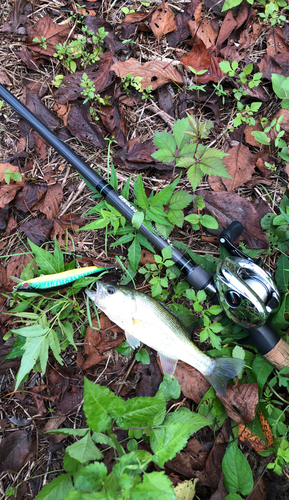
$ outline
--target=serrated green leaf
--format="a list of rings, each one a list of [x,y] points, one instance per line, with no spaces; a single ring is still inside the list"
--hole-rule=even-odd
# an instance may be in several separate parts
[[[230,493],[234,493],[239,492],[243,495],[249,495],[253,489],[254,483],[251,469],[249,464],[245,457],[239,449],[237,445],[236,441],[231,441],[228,446],[225,453],[224,457],[222,461],[222,467],[224,475],[224,483],[226,490]]]
[[[48,336],[44,336],[43,340],[39,354],[39,360],[42,374],[44,375],[46,371],[46,368],[48,359],[49,349]]]
[[[127,180],[121,192],[121,195],[127,200],[129,200],[129,192],[131,176],[127,179]]]
[[[244,361],[245,357],[245,353],[244,349],[240,346],[235,346],[232,353],[232,357],[234,358],[243,359]]]
[[[169,206],[171,210],[183,209],[187,207],[192,201],[194,196],[190,194],[186,191],[179,191],[175,193],[171,197],[170,201]]]
[[[229,493],[225,498],[225,500],[242,500],[242,497],[236,493]]]
[[[78,472],[75,473],[74,478],[74,486],[76,490],[80,490],[86,492],[91,493],[99,490],[105,481],[107,475],[107,471],[106,467],[103,463],[95,462],[81,468]]]
[[[202,216],[200,221],[203,226],[210,229],[218,229],[218,223],[215,218],[209,215],[206,214]]]
[[[171,224],[167,221],[165,212],[158,207],[150,207],[146,212],[147,217],[149,217],[153,222],[169,226],[171,226]]]
[[[103,455],[93,442],[91,438],[90,433],[87,433],[84,437],[74,443],[66,448],[66,452],[71,457],[77,460],[82,464],[94,460],[100,460],[103,456]]]
[[[83,429],[76,429],[64,428],[60,428],[62,429],[50,430],[52,431],[47,431],[47,433],[52,434],[60,434],[76,436],[81,437],[85,436],[89,431],[89,428]]]
[[[141,256],[141,247],[139,243],[136,238],[135,238],[130,246],[128,250],[128,258],[130,265],[134,272],[136,272]]]
[[[130,500],[175,500],[176,498],[173,487],[172,483],[168,477],[166,476],[164,472],[151,472],[153,473],[144,474],[143,478],[143,482],[132,488],[130,495]]]
[[[188,179],[194,190],[196,189],[198,185],[201,181],[203,176],[203,174],[198,164],[196,163],[195,163],[188,169],[187,174]]]
[[[69,475],[67,474],[63,474],[51,480],[51,483],[45,485],[35,498],[35,500],[63,500],[70,489],[73,486]]]
[[[139,233],[137,233],[136,238],[139,243],[143,246],[149,250],[154,253],[155,251],[155,250],[147,239],[143,234]]]
[[[168,150],[174,158],[174,154],[176,149],[176,142],[173,135],[171,133],[167,132],[160,132],[156,131],[154,137],[153,142],[155,146],[156,146],[162,150]]]
[[[173,130],[174,137],[178,148],[180,150],[186,143],[190,141],[190,136],[186,135],[186,132],[190,129],[191,129],[188,118],[184,118],[178,120],[174,123]]]
[[[153,460],[159,467],[163,468],[165,462],[175,457],[176,454],[182,450],[185,446],[191,434],[191,422],[183,423],[177,422],[175,423],[170,423],[162,427],[159,437],[157,445],[154,450]]]
[[[288,288],[289,270],[289,261],[287,256],[283,254],[281,254],[277,262],[277,269],[275,275],[275,279],[280,290],[286,292]]]
[[[269,376],[272,372],[274,370],[274,366],[268,361],[260,354],[256,354],[255,358],[252,365],[252,370],[255,376],[260,387],[264,386]]]
[[[174,225],[176,225],[181,228],[183,226],[184,218],[184,214],[182,210],[169,210],[168,215],[169,222]]]
[[[39,336],[41,337],[27,338],[26,342],[23,347],[24,353],[22,357],[21,362],[20,368],[17,374],[15,385],[15,391],[23,379],[30,371],[33,368],[39,357],[40,351],[43,345],[46,345],[46,341],[45,336]]]
[[[207,149],[204,153],[199,156],[196,152],[199,159],[199,166],[203,173],[209,175],[219,176],[229,178],[231,178],[227,171],[224,163],[222,159],[228,155],[219,150],[215,149]]]
[[[161,162],[168,163],[170,163],[175,160],[175,156],[173,155],[169,149],[160,149],[151,154],[151,155],[153,158]]]
[[[72,325],[70,322],[66,321],[62,322],[60,322],[59,326],[61,331],[62,331],[63,336],[67,338],[67,339],[73,347],[77,350],[77,348],[74,341],[73,334],[74,330]]]
[[[164,188],[153,196],[154,197],[150,199],[150,206],[162,206],[167,204],[171,198],[174,191],[179,181],[178,177],[175,181],[168,186]]]
[[[84,404],[83,406],[88,425],[94,432],[102,432],[108,429],[111,422],[111,416],[123,414],[125,403],[121,398],[114,395],[108,388],[97,385],[85,378],[84,381]]]
[[[131,427],[150,427],[154,425],[159,425],[162,423],[165,416],[166,407],[165,402],[154,398],[148,397],[140,398],[134,398],[124,402],[125,408],[123,415],[117,418],[117,423],[121,428],[125,430]]]

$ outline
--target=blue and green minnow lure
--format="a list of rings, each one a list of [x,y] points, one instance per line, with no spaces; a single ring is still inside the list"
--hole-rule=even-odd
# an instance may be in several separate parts
[[[100,273],[104,272],[110,269],[115,269],[115,266],[102,267],[92,266],[87,267],[79,268],[55,274],[47,275],[43,275],[39,277],[24,281],[15,286],[14,287],[14,293],[21,291],[30,292],[40,291],[43,292],[48,292],[63,288],[67,286],[71,283],[81,278]]]

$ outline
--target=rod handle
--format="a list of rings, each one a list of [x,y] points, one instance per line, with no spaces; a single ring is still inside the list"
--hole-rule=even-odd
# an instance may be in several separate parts
[[[281,338],[278,342],[268,353],[264,354],[265,359],[266,359],[279,370],[280,370],[285,367],[289,367],[289,345],[285,340]]]

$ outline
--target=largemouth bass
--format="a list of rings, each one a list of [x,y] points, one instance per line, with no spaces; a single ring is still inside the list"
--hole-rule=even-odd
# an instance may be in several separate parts
[[[125,331],[127,341],[133,349],[143,343],[157,351],[160,359],[163,372],[173,376],[178,360],[184,361],[200,371],[220,396],[225,397],[226,393],[227,380],[237,376],[244,365],[244,361],[236,358],[211,358],[198,349],[196,345],[192,342],[187,332],[177,317],[159,302],[149,296],[129,288],[116,286],[101,282],[97,282],[97,291],[86,290],[87,295],[94,301],[98,308],[106,314],[111,320]]]

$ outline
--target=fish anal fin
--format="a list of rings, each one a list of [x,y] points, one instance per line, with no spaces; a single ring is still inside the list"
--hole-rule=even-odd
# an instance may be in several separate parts
[[[167,373],[167,374],[172,376],[174,374],[178,360],[179,359],[168,357],[170,356],[165,355],[162,353],[158,352],[158,353],[160,360],[163,373]]]
[[[134,349],[139,347],[140,346],[140,342],[139,339],[138,339],[129,333],[127,332],[125,332],[126,339],[129,345]]]

